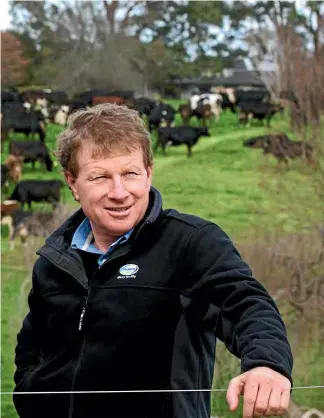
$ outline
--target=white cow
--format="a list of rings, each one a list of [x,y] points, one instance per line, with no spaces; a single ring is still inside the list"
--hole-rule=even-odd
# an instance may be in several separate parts
[[[217,121],[218,121],[222,110],[222,103],[223,99],[221,95],[216,93],[205,93],[200,95],[200,101],[204,104],[209,104],[211,107],[211,111]]]
[[[62,105],[55,115],[54,119],[54,123],[57,124],[64,126],[66,126],[69,109],[69,106],[65,105]]]
[[[200,100],[200,95],[198,94],[194,94],[194,95],[190,97],[189,102],[190,102],[190,106],[191,110],[195,110],[197,108],[199,100]]]

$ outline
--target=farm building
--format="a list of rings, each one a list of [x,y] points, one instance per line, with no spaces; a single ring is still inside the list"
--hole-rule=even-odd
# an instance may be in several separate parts
[[[266,89],[267,87],[256,71],[248,69],[243,61],[238,61],[233,68],[224,70],[222,74],[216,77],[204,78],[176,78],[173,80],[173,84],[179,92],[179,99],[187,99],[191,96],[193,91],[198,88],[202,92],[208,92],[214,87],[227,87],[243,89]]]

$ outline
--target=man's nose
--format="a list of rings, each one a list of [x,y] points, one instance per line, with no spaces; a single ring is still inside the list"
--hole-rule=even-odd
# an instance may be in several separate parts
[[[111,183],[109,188],[108,197],[112,199],[123,200],[127,198],[129,194],[127,190],[124,185],[123,180],[119,175],[118,177],[116,177],[112,178]]]

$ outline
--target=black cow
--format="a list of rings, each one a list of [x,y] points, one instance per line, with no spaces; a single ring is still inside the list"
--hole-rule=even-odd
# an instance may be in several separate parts
[[[31,210],[31,202],[33,201],[38,202],[42,201],[46,201],[53,204],[53,208],[55,209],[60,201],[60,190],[63,186],[63,182],[59,180],[23,180],[17,184],[9,200],[16,200],[22,203],[22,209],[25,203],[27,203],[30,210]]]
[[[44,143],[46,135],[45,126],[45,119],[43,114],[39,111],[34,111],[17,113],[15,114],[10,112],[5,111],[3,113],[1,130],[2,134],[2,143],[6,140],[10,131],[13,131],[19,133],[24,133],[28,137],[31,133],[33,137],[35,133],[38,133],[39,139]]]
[[[229,95],[225,92],[218,92],[222,97],[223,99],[221,105],[221,106],[223,110],[230,109],[232,113],[235,113],[236,110],[235,103],[234,103],[230,100]]]
[[[264,89],[260,89],[244,90],[238,89],[236,92],[236,104],[239,105],[242,103],[250,103],[252,104],[269,102],[270,98],[270,94],[268,90]]]
[[[10,101],[4,103],[1,110],[3,115],[21,114],[25,114],[28,113],[26,108],[23,103],[24,102],[18,101]]]
[[[88,105],[87,101],[86,101],[82,99],[77,99],[77,98],[75,99],[71,99],[67,104],[69,107],[68,116],[70,116],[73,112],[78,111],[76,110],[86,109]],[[92,99],[91,97],[91,101],[92,103]]]
[[[250,119],[266,120],[268,128],[270,126],[270,122],[273,116],[283,108],[280,104],[264,103],[240,103],[238,107],[239,109],[239,122],[246,126],[249,123]]]
[[[19,102],[21,101],[21,97],[19,93],[17,91],[13,90],[2,90],[1,93],[1,104],[3,105],[4,103],[13,102]]]
[[[165,149],[167,145],[179,146],[183,144],[187,146],[188,150],[188,157],[192,156],[192,152],[191,150],[192,146],[196,144],[198,140],[201,136],[210,136],[208,128],[204,126],[198,127],[182,126],[177,127],[160,127],[158,130],[158,137],[154,149],[155,152],[160,145],[162,149],[163,154],[165,154]]]
[[[53,90],[53,91],[49,93],[48,92],[47,99],[50,104],[60,106],[68,103],[69,99],[67,94],[63,91],[57,90]]]
[[[35,103],[37,99],[47,99],[48,93],[49,95],[50,90],[44,89],[31,89],[29,90],[25,90],[25,91],[21,93],[21,96],[23,101],[27,101],[31,103]]]
[[[35,167],[35,162],[38,161],[46,166],[47,171],[52,171],[53,167],[53,162],[50,156],[48,149],[44,143],[40,141],[33,140],[21,141],[13,141],[13,140],[9,142],[9,153],[14,155],[23,156],[25,163],[32,162],[32,167],[33,171]]]
[[[150,116],[149,115],[152,110],[156,105],[156,101],[152,99],[144,97],[141,97],[137,98],[131,98],[126,100],[125,105],[132,109],[136,110],[139,113],[141,117],[144,115]]]
[[[160,102],[155,105],[155,106],[151,111],[149,115],[148,121],[149,125],[149,131],[152,132],[154,128],[158,128],[162,122],[164,124],[169,127],[174,120],[176,111],[172,106],[165,103]]]

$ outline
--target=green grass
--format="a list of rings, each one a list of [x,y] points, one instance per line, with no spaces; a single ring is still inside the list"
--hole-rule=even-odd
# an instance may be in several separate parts
[[[288,233],[307,228],[315,222],[323,220],[322,202],[318,198],[313,185],[313,171],[301,162],[293,161],[288,168],[278,168],[276,160],[272,157],[264,157],[261,150],[254,150],[243,147],[243,140],[269,132],[278,132],[283,131],[293,138],[285,118],[278,116],[274,119],[270,130],[256,122],[247,128],[238,127],[237,116],[230,113],[224,113],[218,123],[213,123],[211,127],[211,137],[202,137],[193,149],[193,158],[187,158],[187,151],[185,146],[167,148],[165,157],[159,151],[155,156],[154,179],[153,184],[162,192],[164,208],[171,207],[183,212],[192,213],[216,222],[238,243],[252,239],[252,231],[256,230],[261,234],[271,229],[283,235]],[[26,310],[26,295],[30,285],[29,272],[24,266],[23,251],[17,242],[15,252],[8,249],[5,228],[2,232],[2,302],[1,307],[2,321],[2,391],[9,391],[13,389],[14,353],[17,333]],[[323,384],[324,363],[319,354],[319,347],[322,341],[317,340],[314,344],[298,351],[297,366],[295,370],[295,385],[314,384]],[[295,391],[292,398],[299,404],[324,409],[323,391]],[[23,173],[23,179],[53,179],[62,177],[58,166],[50,173],[43,171],[37,165],[35,172],[27,165]],[[215,415],[228,416],[224,394],[216,394],[212,396]],[[47,129],[46,143],[52,151],[56,145],[56,137],[61,130],[59,126],[49,125]],[[17,418],[12,405],[10,396],[2,396],[3,416],[7,418]],[[77,207],[68,188],[64,188],[62,201]],[[213,383],[215,387],[226,387],[232,372]],[[14,134],[12,138],[24,140],[24,136]],[[46,207],[46,204],[35,204],[33,208]],[[8,154],[6,145],[2,160]],[[180,101],[171,101],[175,107]],[[303,368],[306,363],[307,375]],[[180,124],[179,115],[176,123]],[[9,193],[1,198],[9,197]],[[197,121],[191,123],[196,125]]]

